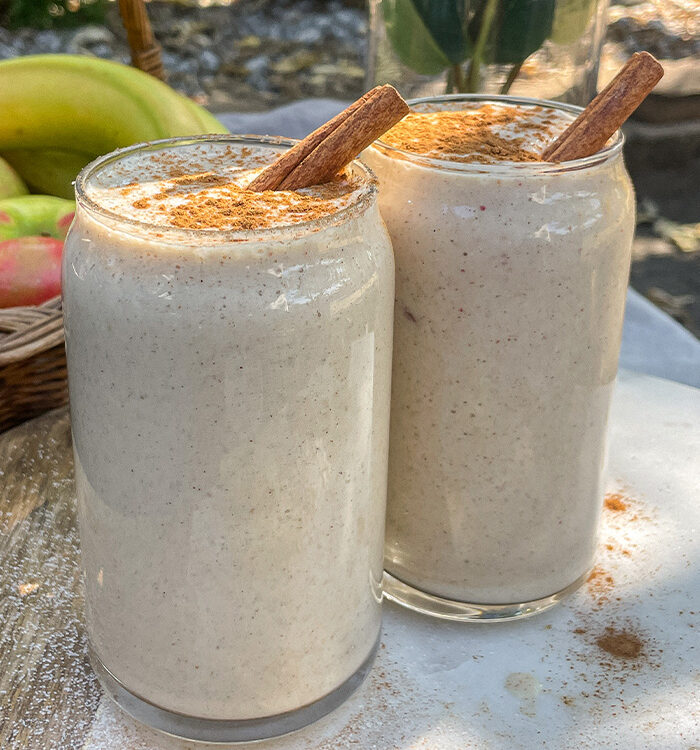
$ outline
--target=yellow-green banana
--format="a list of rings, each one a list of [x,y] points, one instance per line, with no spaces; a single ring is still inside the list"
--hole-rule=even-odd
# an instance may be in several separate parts
[[[0,199],[9,198],[15,196],[24,194],[28,192],[27,187],[15,169],[0,157]]]
[[[186,104],[190,109],[194,117],[202,128],[199,132],[209,134],[225,134],[229,132],[225,126],[211,113],[206,109],[187,97],[183,97]]]
[[[73,151],[54,149],[18,149],[2,153],[2,155],[22,177],[31,190],[36,193],[58,196],[62,198],[70,199],[74,197],[74,189],[72,184],[80,170],[93,159],[95,155]]]
[[[0,120],[0,152],[15,149],[50,149],[77,150],[94,156],[141,141],[206,132],[226,132],[225,128],[209,113],[152,76],[128,66],[87,56],[61,55],[39,55],[16,58],[0,62],[0,100],[5,114]]]

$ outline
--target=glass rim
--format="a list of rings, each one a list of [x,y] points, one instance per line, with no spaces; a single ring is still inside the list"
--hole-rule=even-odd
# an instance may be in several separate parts
[[[377,179],[374,173],[366,164],[355,158],[348,166],[363,177],[359,193],[352,203],[331,213],[314,219],[276,226],[247,229],[185,228],[136,220],[102,206],[88,194],[88,180],[105,167],[111,165],[132,154],[155,152],[173,147],[194,145],[208,142],[279,147],[280,153],[296,144],[297,140],[280,136],[245,134],[203,134],[190,136],[178,136],[139,143],[117,149],[96,158],[82,169],[75,180],[76,206],[86,210],[101,223],[105,221],[119,231],[139,237],[152,236],[154,231],[158,231],[157,242],[168,245],[168,240],[182,244],[200,244],[204,241],[211,241],[217,245],[229,242],[247,242],[289,239],[335,226],[366,211],[376,198],[377,188]]]
[[[560,162],[514,162],[503,161],[495,163],[483,162],[459,162],[437,157],[433,157],[406,150],[383,142],[380,136],[372,146],[383,152],[394,155],[421,166],[456,172],[490,174],[501,176],[515,173],[542,174],[575,171],[602,164],[620,155],[624,142],[624,135],[620,129],[612,137],[612,141],[594,154],[577,159]],[[490,94],[459,94],[428,96],[406,100],[410,108],[422,104],[448,102],[499,102],[509,104],[529,106],[538,106],[571,113],[577,116],[585,109],[576,105],[550,100],[510,95]]]

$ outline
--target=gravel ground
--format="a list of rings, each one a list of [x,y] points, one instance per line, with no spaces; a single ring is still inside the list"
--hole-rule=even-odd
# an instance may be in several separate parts
[[[240,0],[231,6],[198,7],[169,2],[150,2],[148,11],[156,37],[163,48],[163,62],[171,85],[214,111],[257,111],[305,97],[357,98],[364,90],[367,20],[364,8],[342,0]],[[129,63],[129,52],[124,29],[115,6],[109,9],[106,26],[86,26],[76,30],[35,31],[28,29],[10,32],[0,27],[0,58],[43,52],[64,52],[93,55]]]
[[[367,15],[364,0],[240,0],[224,6],[198,7],[194,2],[154,0],[148,3],[148,11],[156,37],[163,47],[163,61],[171,85],[214,111],[257,111],[305,97],[355,98],[364,90],[364,65],[367,47]],[[693,58],[700,54],[700,38],[697,14],[692,11],[693,0],[622,0],[611,8],[608,41],[625,56],[644,48],[665,59]],[[64,52],[84,54],[129,62],[129,50],[116,2],[110,5],[106,26],[91,25],[76,29],[37,31],[28,28],[10,32],[0,26],[0,58],[45,52]]]

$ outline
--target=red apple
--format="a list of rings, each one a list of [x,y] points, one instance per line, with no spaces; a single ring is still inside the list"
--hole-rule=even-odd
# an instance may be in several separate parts
[[[60,293],[61,260],[63,241],[54,238],[39,236],[30,236],[0,241],[0,308],[40,304]]]

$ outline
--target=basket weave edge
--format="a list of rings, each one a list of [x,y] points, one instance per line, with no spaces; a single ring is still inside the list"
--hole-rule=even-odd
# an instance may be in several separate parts
[[[63,331],[62,297],[57,296],[35,307],[22,307],[0,309],[0,366],[6,366],[43,352],[59,344],[64,340]]]

